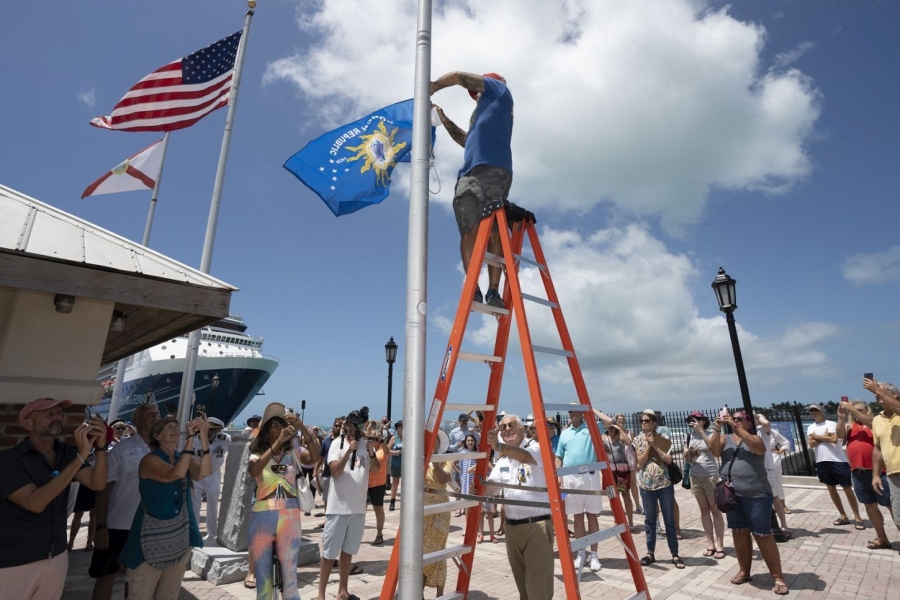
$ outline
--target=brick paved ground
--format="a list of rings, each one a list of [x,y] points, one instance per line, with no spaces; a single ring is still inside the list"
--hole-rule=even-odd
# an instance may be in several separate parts
[[[830,524],[837,516],[824,488],[787,488],[789,506],[794,512],[787,517],[795,538],[779,546],[786,580],[791,588],[790,598],[815,598],[825,600],[898,598],[898,591],[888,592],[890,581],[900,582],[900,543],[895,542],[893,550],[868,550],[864,544],[875,537],[871,528],[858,533],[852,526],[835,527]],[[677,493],[685,538],[681,543],[681,554],[688,567],[678,571],[666,563],[668,552],[664,539],[657,543],[658,563],[645,568],[652,598],[719,600],[752,598],[773,598],[772,582],[757,551],[754,556],[753,581],[740,587],[728,583],[737,570],[729,533],[725,537],[728,556],[722,561],[701,557],[706,545],[699,519],[699,511],[689,491],[679,487]],[[515,599],[518,595],[506,562],[503,541],[497,544],[480,544],[476,551],[473,581],[469,596],[470,600]],[[350,592],[366,599],[377,598],[390,554],[393,535],[401,514],[387,511],[386,544],[377,548],[367,544],[374,538],[374,515],[369,511],[364,543],[356,561],[365,573],[350,577]],[[615,540],[602,542],[599,553],[604,567],[598,575],[585,570],[581,589],[583,598],[628,598],[634,591],[623,550]],[[238,583],[215,587],[188,571],[180,599],[224,600],[233,598],[251,600],[257,596]],[[89,599],[93,582],[85,575],[91,554],[81,551],[86,535],[83,528],[71,558],[65,600]],[[317,593],[318,565],[299,567],[300,594],[304,599],[315,598]],[[322,530],[311,528],[322,522],[322,518],[305,518],[304,534],[318,543]],[[462,533],[463,518],[453,518],[448,545],[459,543]],[[328,599],[334,598],[337,591],[337,575],[333,573],[328,586]],[[557,565],[557,598],[565,597],[560,571]],[[635,535],[639,553],[645,552],[643,533]],[[900,535],[889,523],[889,537],[896,541]],[[114,598],[122,598],[123,584],[118,581]],[[450,564],[448,581],[455,582],[455,567]],[[606,510],[600,521],[610,525],[611,518]],[[434,591],[430,590],[426,597],[434,598]]]

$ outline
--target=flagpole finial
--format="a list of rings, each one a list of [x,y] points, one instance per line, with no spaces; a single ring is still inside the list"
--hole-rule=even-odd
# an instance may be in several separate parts
[[[255,9],[257,4],[255,0],[248,0],[248,2],[247,3],[250,10],[254,10]]]

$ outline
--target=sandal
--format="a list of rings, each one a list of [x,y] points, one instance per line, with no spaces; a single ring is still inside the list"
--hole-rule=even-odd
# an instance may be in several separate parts
[[[866,528],[863,522],[859,520],[858,520],[854,522],[854,526],[856,530],[861,531],[865,530]]]
[[[783,579],[774,579],[775,585],[773,589],[773,592],[778,595],[786,595],[789,593],[789,589],[786,583]]]
[[[483,533],[479,532],[476,537],[477,544],[478,543],[483,543]]]
[[[678,555],[674,555],[672,558],[673,563],[676,569],[683,569],[685,568],[685,564],[682,559]]]
[[[715,548],[707,548],[703,554],[701,555],[705,557],[710,557],[715,556],[716,552]]]
[[[752,581],[752,576],[746,575],[740,573],[729,580],[734,585],[740,585]]]
[[[876,539],[871,541],[867,544],[867,548],[872,550],[879,549],[892,549],[892,543]]]
[[[492,534],[491,534],[490,538],[492,543],[498,543],[498,541],[496,537]]]
[[[832,524],[836,526],[842,525],[846,525],[851,524],[849,520],[845,518],[839,518],[834,521],[833,522]]]
[[[785,505],[784,510],[785,514],[791,514],[791,509],[790,509],[786,506]]]
[[[383,544],[383,538],[382,534],[378,534],[373,541],[371,544],[375,546]]]
[[[93,542],[88,541],[90,542],[87,542],[84,549],[82,549],[86,552],[90,552],[94,550],[94,546]]]
[[[647,566],[655,562],[655,558],[653,554],[649,553],[639,561],[642,566]]]
[[[723,549],[715,552],[714,557],[715,559],[719,560],[724,559],[726,555]]]
[[[353,564],[350,570],[349,574],[351,575],[355,575],[363,573],[363,569],[356,564]]]
[[[243,584],[245,588],[250,589],[255,589],[256,585],[255,574],[249,573],[244,579]]]

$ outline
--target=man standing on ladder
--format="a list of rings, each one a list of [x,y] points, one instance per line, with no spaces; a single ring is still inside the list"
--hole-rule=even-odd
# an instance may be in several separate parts
[[[461,237],[460,250],[464,268],[467,272],[477,236],[477,224],[481,220],[484,207],[490,204],[507,200],[512,178],[511,138],[513,123],[513,99],[503,77],[495,73],[488,73],[483,76],[461,72],[452,72],[441,76],[431,83],[431,94],[450,86],[457,85],[467,89],[477,105],[470,119],[469,132],[464,131],[446,117],[442,108],[434,105],[441,122],[453,140],[464,148],[464,163],[459,172],[453,205]],[[476,289],[475,300],[499,308],[504,307],[499,290],[500,267],[488,266],[489,284],[487,294],[482,298],[480,287]],[[488,251],[497,255],[503,255],[499,234],[495,225],[488,243]]]

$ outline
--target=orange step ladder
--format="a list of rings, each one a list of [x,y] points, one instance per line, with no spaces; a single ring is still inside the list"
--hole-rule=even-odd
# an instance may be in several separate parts
[[[442,463],[466,459],[477,461],[473,495],[444,491],[451,501],[425,506],[424,515],[469,508],[463,543],[424,556],[422,566],[451,559],[459,568],[456,586],[446,593],[438,600],[465,600],[468,596],[483,500],[503,503],[503,499],[484,498],[484,481],[488,478],[490,449],[485,433],[495,426],[510,331],[515,316],[533,411],[534,423],[546,477],[548,498],[567,600],[580,599],[579,576],[574,567],[574,553],[602,540],[616,537],[622,545],[630,568],[636,592],[631,599],[650,599],[649,592],[607,458],[581,371],[537,234],[533,216],[516,207],[511,209],[500,208],[482,218],[426,425],[424,466],[426,470],[431,462]],[[563,493],[585,493],[579,490],[560,489],[557,478],[567,474],[583,473],[588,470],[602,472],[603,491],[594,493],[607,495],[612,509],[615,525],[578,539],[569,539]],[[597,457],[596,462],[557,469],[545,415],[553,411],[583,411]],[[431,455],[445,409],[458,412],[483,411],[485,416],[478,452]],[[578,404],[545,404],[541,392],[535,353],[566,356],[578,398]],[[483,362],[490,367],[490,376],[485,404],[460,404],[446,402],[458,361]],[[461,351],[469,316],[472,311],[497,316],[498,324],[494,352],[490,355]],[[525,300],[550,307],[561,340],[561,349],[533,345],[525,311]],[[472,301],[484,262],[505,269],[506,274],[503,295],[504,309]],[[523,261],[539,269],[546,294],[544,298],[522,293],[517,270]],[[393,600],[398,583],[400,531],[398,531],[379,600]],[[487,253],[489,232],[497,224],[504,256]],[[527,235],[534,258],[522,256],[522,250]],[[494,488],[514,485],[490,483]]]

